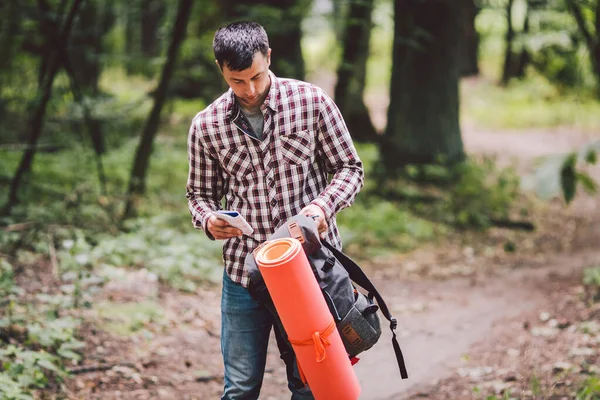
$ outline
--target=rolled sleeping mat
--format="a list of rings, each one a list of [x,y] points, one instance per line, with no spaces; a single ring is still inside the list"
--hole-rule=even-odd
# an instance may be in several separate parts
[[[316,400],[358,400],[361,391],[359,383],[331,314],[300,242],[294,238],[284,238],[268,241],[255,251],[254,256],[279,316],[294,350],[303,379],[307,382]]]

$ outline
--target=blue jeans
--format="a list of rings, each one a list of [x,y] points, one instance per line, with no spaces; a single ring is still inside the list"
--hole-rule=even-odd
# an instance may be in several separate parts
[[[267,309],[256,302],[250,295],[247,289],[235,283],[224,272],[221,305],[222,326],[221,331],[221,346],[224,363],[224,393],[220,400],[253,400],[258,399],[264,376],[269,336],[273,323],[273,316]],[[292,394],[291,400],[314,400],[310,390],[302,385],[297,369],[295,357],[289,344],[277,334],[277,341],[281,354],[281,358],[285,361],[288,378],[288,386]]]

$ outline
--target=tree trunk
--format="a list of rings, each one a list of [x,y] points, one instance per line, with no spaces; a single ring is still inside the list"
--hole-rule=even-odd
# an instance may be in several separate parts
[[[347,0],[331,0],[332,8],[332,13],[331,13],[333,29],[337,40],[341,43],[344,39],[345,16],[347,8]]]
[[[464,38],[461,42],[461,75],[462,77],[479,75],[478,61],[479,43],[479,35],[475,28],[475,20],[480,8],[476,5],[475,0],[463,0],[465,8],[465,12],[463,12],[463,26]]]
[[[82,8],[79,18],[75,25],[70,48],[64,55],[65,68],[70,76],[75,100],[84,106],[84,121],[88,129],[94,150],[98,156],[105,152],[105,147],[102,122],[93,117],[88,107],[84,105],[85,97],[95,98],[99,92],[99,81],[102,69],[101,58],[103,51],[103,38],[113,26],[115,21],[115,15],[114,6],[109,2],[103,5],[88,1]]]
[[[106,177],[104,171],[102,159],[102,155],[105,151],[104,137],[102,123],[94,117],[88,105],[85,100],[81,86],[77,80],[77,75],[72,65],[67,52],[65,51],[62,56],[62,62],[66,71],[70,81],[71,91],[74,97],[75,101],[81,105],[83,109],[83,118],[95,152],[96,161],[96,165],[102,195],[106,194]]]
[[[194,0],[179,0],[177,13],[171,37],[171,41],[167,53],[167,59],[163,67],[158,87],[155,93],[153,107],[147,120],[138,145],[130,178],[127,200],[124,216],[126,218],[134,216],[136,212],[135,207],[135,197],[144,193],[146,185],[146,178],[154,139],[158,130],[161,111],[165,101],[168,87],[175,65],[180,46],[185,36],[193,1]]]
[[[132,75],[136,73],[136,65],[138,64],[139,52],[139,43],[140,41],[138,33],[139,21],[139,11],[137,7],[138,1],[134,0],[129,3],[124,5],[125,23],[124,35],[125,67],[127,75]]]
[[[17,0],[9,0],[4,3],[0,2],[0,67],[0,87],[4,86],[11,78],[14,72],[13,63],[13,53],[19,42],[18,37],[21,29],[22,9]],[[6,103],[0,98],[0,120],[5,118]]]
[[[0,73],[10,69],[12,62],[12,57],[15,46],[16,38],[21,28],[22,9],[17,0],[9,0],[4,4],[0,3],[0,10],[2,13],[2,22],[0,26],[0,54],[2,55],[0,58]]]
[[[372,25],[371,19],[373,8],[373,0],[352,0],[346,21],[342,59],[337,72],[338,79],[335,88],[335,100],[346,121],[353,138],[358,141],[377,141],[377,133],[373,125],[367,108],[363,99],[366,80],[366,72],[369,53],[369,44]]]
[[[141,17],[141,50],[143,55],[149,58],[156,57],[160,55],[159,29],[165,12],[165,5],[163,0],[142,0]]]
[[[100,35],[96,26],[100,17],[98,6],[95,2],[87,1],[82,7],[78,20],[75,25],[73,32],[69,54],[73,64],[77,66],[74,72],[76,74],[78,83],[91,94],[97,93],[100,73],[100,65],[99,60],[102,36]]]
[[[151,77],[155,75],[155,68],[150,60],[160,55],[160,48],[159,31],[165,12],[165,5],[163,0],[142,0],[141,9],[140,37],[141,39],[140,43],[141,57],[146,61],[140,65],[140,71],[147,77]]]
[[[230,21],[245,19],[253,20],[261,24],[267,32],[272,50],[272,60],[271,69],[276,75],[287,78],[304,79],[305,73],[305,66],[301,48],[302,32],[302,21],[309,11],[310,1],[304,0],[257,0],[247,1],[242,4],[236,0],[221,0],[221,6],[225,13],[225,20]]]
[[[47,53],[47,62],[40,64],[48,66],[47,72],[44,77],[40,89],[40,95],[35,104],[36,106],[32,114],[30,122],[31,128],[31,134],[28,148],[24,153],[16,172],[11,182],[8,200],[4,211],[9,214],[13,206],[17,204],[18,200],[18,192],[24,176],[30,172],[36,151],[37,143],[41,134],[47,105],[50,100],[54,79],[60,67],[61,63],[60,55],[67,46],[73,25],[73,22],[81,6],[82,0],[74,0],[66,17],[58,38],[57,47],[52,51]]]
[[[285,23],[265,23],[265,29],[270,32],[269,36],[270,44],[274,56],[271,68],[275,74],[283,77],[303,80],[305,76],[305,65],[301,47],[302,35],[301,23],[303,18],[299,15],[290,12],[289,17],[289,25]]]
[[[530,59],[529,53],[526,46],[523,42],[520,54],[515,67],[515,72],[514,77],[521,78],[525,78],[525,71]],[[531,6],[527,0],[526,2],[526,9],[524,19],[523,33],[523,37],[525,37],[529,34],[530,30],[530,12]]]
[[[381,147],[384,165],[388,175],[395,175],[406,164],[450,163],[462,160],[464,156],[459,120],[459,105],[460,51],[458,44],[462,36],[461,23],[462,7],[456,7],[454,0],[435,0],[415,1],[395,0],[395,19],[393,61],[390,100],[388,112],[388,123]]]
[[[506,85],[512,76],[513,56],[513,44],[515,35],[513,26],[512,21],[512,12],[514,0],[509,0],[506,9],[506,13],[507,31],[505,36],[506,44],[504,61],[503,70],[501,81],[501,85]]]

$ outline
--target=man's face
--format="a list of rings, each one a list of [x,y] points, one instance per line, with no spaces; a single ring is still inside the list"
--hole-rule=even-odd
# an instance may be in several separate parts
[[[260,107],[267,95],[271,83],[268,71],[269,70],[271,49],[269,49],[266,58],[262,53],[258,52],[255,54],[252,65],[248,68],[242,71],[232,71],[225,65],[223,65],[222,74],[225,80],[233,91],[243,107],[248,109]]]

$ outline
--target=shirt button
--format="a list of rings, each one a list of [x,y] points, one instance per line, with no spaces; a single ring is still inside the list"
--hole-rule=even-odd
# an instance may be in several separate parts
[[[277,201],[274,199],[273,198],[270,202],[270,204],[273,208],[274,207],[277,205]]]

